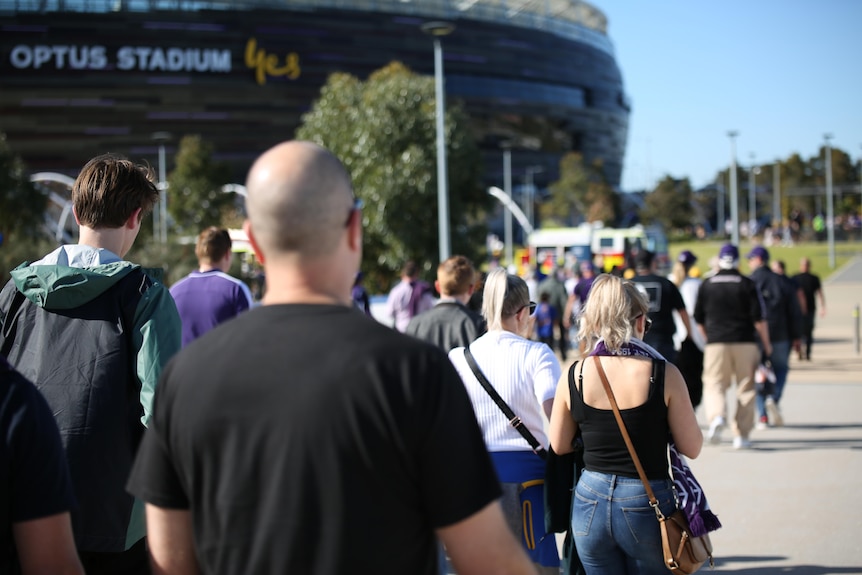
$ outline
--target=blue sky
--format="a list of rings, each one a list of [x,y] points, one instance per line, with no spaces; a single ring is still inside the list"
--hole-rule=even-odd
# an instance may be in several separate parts
[[[712,182],[717,172],[728,167],[731,158],[728,130],[739,131],[736,141],[737,161],[744,167],[754,163],[771,163],[797,152],[805,159],[817,154],[827,133],[833,134],[832,145],[848,153],[855,161],[862,153],[862,0],[591,0],[608,18],[608,33],[614,45],[625,89],[632,104],[622,183],[623,191],[650,188],[663,176],[688,177],[695,188]]]

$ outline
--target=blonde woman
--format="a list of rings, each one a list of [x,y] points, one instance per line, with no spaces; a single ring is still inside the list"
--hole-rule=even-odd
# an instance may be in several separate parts
[[[647,299],[633,283],[607,274],[602,274],[595,280],[581,319],[579,337],[587,343],[590,354],[559,381],[549,429],[551,447],[558,453],[570,453],[573,439],[579,428],[583,439],[585,468],[576,486],[572,516],[572,530],[579,556],[588,575],[663,575],[668,572],[662,561],[659,525],[617,424],[596,366],[600,362],[606,374],[634,445],[663,513],[670,514],[676,507],[672,480],[668,471],[668,433],[681,454],[693,458],[699,456],[703,439],[683,378],[677,368],[663,359],[641,339],[649,327]],[[665,378],[654,378],[654,361],[656,366],[664,364]],[[575,394],[570,396],[569,376],[573,377]]]
[[[528,287],[524,280],[500,268],[489,273],[484,285],[482,312],[489,330],[470,345],[470,351],[485,377],[543,447],[547,447],[548,441],[544,428],[544,418],[550,416],[561,365],[547,344],[530,340],[531,320],[536,304],[530,301]],[[525,438],[516,430],[479,382],[465,357],[465,347],[452,349],[449,355],[466,387],[504,491],[503,506],[510,524],[541,573],[558,575],[559,571],[559,557],[554,535],[544,536],[543,493],[544,461],[532,449]]]

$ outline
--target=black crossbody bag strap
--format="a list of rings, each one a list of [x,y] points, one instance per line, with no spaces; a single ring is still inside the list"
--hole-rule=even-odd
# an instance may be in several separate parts
[[[498,393],[488,380],[478,365],[468,347],[465,347],[464,354],[468,364],[479,382],[504,414],[508,420],[509,424],[517,430],[525,439],[528,442],[535,453],[544,460],[547,458],[547,452],[520,419]]]

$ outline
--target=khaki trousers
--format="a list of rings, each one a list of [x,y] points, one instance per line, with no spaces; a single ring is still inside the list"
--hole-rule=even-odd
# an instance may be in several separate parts
[[[736,408],[735,417],[731,424],[731,428],[735,437],[748,438],[754,426],[755,402],[756,396],[754,374],[760,359],[760,351],[756,343],[709,343],[705,346],[704,355],[703,388],[703,401],[708,424],[721,415],[727,421],[727,412],[726,395],[732,381],[736,381]]]

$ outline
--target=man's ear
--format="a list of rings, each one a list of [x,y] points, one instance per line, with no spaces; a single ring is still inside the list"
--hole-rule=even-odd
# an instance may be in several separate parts
[[[351,217],[351,221],[348,227],[348,239],[349,247],[354,250],[361,250],[362,246],[362,215],[359,210],[355,210]]]
[[[442,292],[440,288],[440,284],[439,280],[435,280],[434,283],[435,290],[436,290],[438,294],[442,294]]]
[[[255,256],[261,265],[265,265],[265,259],[261,250],[260,249],[255,237],[254,237],[249,220],[245,220],[243,224],[243,229],[248,239],[253,251]]]
[[[72,213],[77,225],[80,227],[80,222],[76,213],[74,206],[72,206]]]
[[[142,208],[139,207],[134,211],[126,222],[125,227],[132,229],[140,225],[142,218]]]

